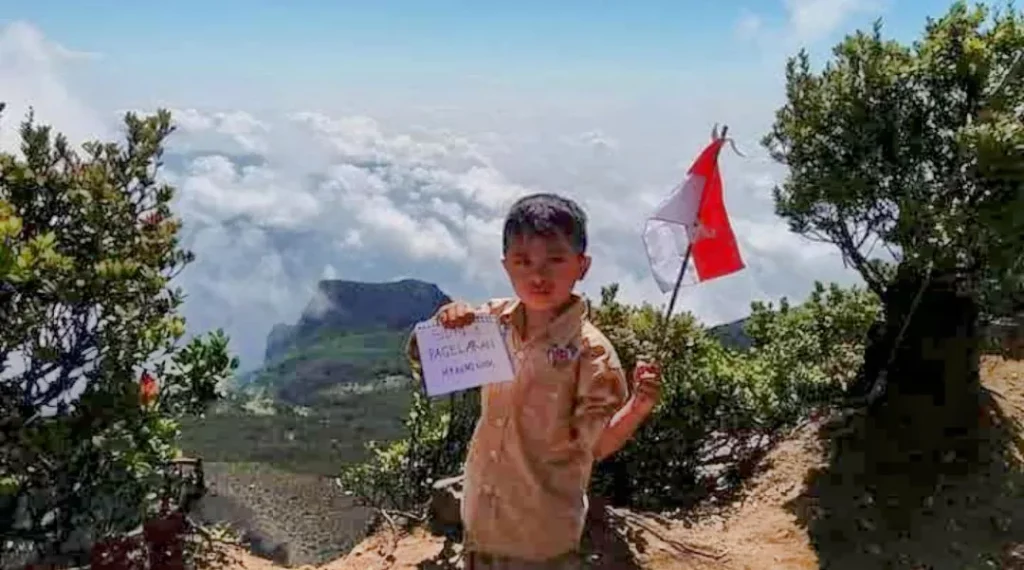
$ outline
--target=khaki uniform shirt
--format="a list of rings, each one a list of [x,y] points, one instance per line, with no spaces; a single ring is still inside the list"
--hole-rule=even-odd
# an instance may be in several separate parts
[[[607,338],[589,321],[586,301],[576,296],[570,306],[542,332],[525,342],[521,333],[524,321],[520,303],[514,299],[490,300],[479,311],[498,315],[501,323],[507,326],[505,337],[515,372],[515,381],[486,385],[481,388],[481,412],[471,441],[466,462],[462,512],[467,550],[542,562],[578,549],[587,510],[586,490],[591,476],[594,446],[613,415],[626,402],[627,386],[617,355]],[[418,356],[414,343],[410,343],[411,356]]]

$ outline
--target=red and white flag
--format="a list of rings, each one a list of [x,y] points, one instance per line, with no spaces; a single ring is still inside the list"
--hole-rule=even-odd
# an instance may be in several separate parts
[[[691,275],[684,283],[703,282],[740,271],[744,266],[734,234],[730,225],[723,198],[723,188],[718,166],[718,155],[727,138],[715,136],[713,140],[700,154],[689,169],[687,178],[662,202],[646,223],[644,231],[644,242],[654,278],[662,292],[669,292],[673,290],[688,251],[693,271],[686,271]]]

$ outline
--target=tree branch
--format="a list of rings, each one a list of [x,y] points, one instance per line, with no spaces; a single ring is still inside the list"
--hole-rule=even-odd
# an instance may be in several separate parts
[[[864,279],[868,287],[879,297],[883,297],[886,286],[883,279],[877,274],[859,249],[855,246],[854,241],[842,219],[844,217],[841,212],[837,212],[837,217],[841,218],[835,225],[839,240],[838,245],[843,256],[849,260]]]

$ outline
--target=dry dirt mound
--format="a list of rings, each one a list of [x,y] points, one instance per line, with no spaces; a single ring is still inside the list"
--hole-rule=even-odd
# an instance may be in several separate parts
[[[587,542],[589,568],[661,570],[678,569],[713,570],[767,569],[874,568],[941,569],[981,568],[1024,569],[1024,362],[989,358],[984,361],[983,376],[987,394],[978,434],[980,455],[970,458],[949,455],[923,471],[914,465],[885,464],[872,454],[883,434],[873,433],[862,416],[850,415],[801,426],[767,456],[762,471],[751,480],[743,498],[723,511],[695,513],[694,521],[666,520],[654,515],[607,509],[605,523],[594,525]],[[397,536],[386,528],[362,542],[347,556],[323,566],[323,570],[421,569],[458,567],[458,548],[419,530]],[[271,563],[244,556],[244,567],[257,570],[275,569]]]

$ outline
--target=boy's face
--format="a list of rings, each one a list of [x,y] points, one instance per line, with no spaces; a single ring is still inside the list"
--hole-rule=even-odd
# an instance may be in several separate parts
[[[574,251],[569,241],[563,234],[548,236],[522,235],[512,239],[503,260],[503,264],[516,293],[527,309],[534,311],[548,311],[558,309],[570,299],[575,283],[584,277],[590,265],[590,257]]]

